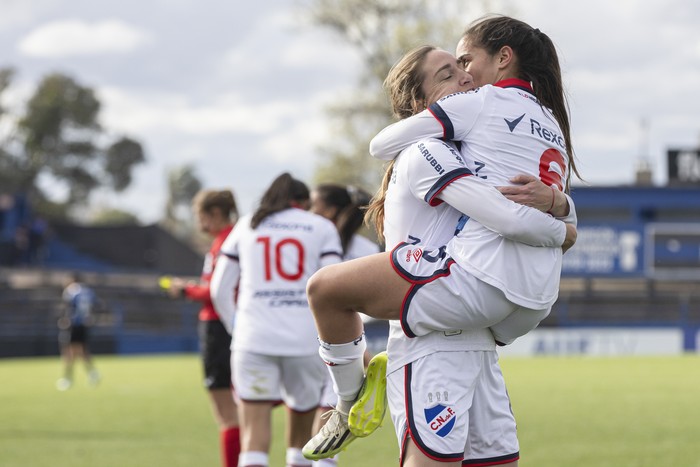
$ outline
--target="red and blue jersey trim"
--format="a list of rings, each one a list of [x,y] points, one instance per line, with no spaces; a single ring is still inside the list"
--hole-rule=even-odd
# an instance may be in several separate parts
[[[497,82],[492,86],[503,88],[515,88],[534,94],[534,92],[530,82],[521,79],[515,78],[509,78]]]
[[[431,206],[437,206],[444,202],[436,197],[451,183],[460,178],[473,175],[470,169],[466,168],[456,169],[451,171],[441,177],[431,188],[425,195],[424,200]]]

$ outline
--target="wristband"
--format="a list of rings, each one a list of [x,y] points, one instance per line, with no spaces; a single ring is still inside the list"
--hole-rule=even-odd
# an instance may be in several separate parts
[[[552,214],[552,212],[551,212],[554,207],[556,197],[555,190],[554,185],[550,186],[552,194],[552,199],[550,207],[547,211],[548,214]]]

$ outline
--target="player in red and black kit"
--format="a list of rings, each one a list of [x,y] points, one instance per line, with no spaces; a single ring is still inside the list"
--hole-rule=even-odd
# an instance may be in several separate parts
[[[233,316],[222,316],[215,308],[210,297],[209,283],[215,267],[221,246],[233,227],[232,219],[238,215],[235,201],[231,190],[202,190],[194,197],[193,206],[201,231],[215,238],[205,258],[200,283],[187,282],[179,278],[172,278],[168,291],[169,295],[201,302],[202,307],[199,313],[199,339],[204,368],[204,384],[209,392],[215,419],[219,426],[223,463],[224,467],[237,467],[240,452],[239,423],[236,405],[233,394],[230,360],[231,337],[233,325]],[[234,300],[233,291],[230,300]]]

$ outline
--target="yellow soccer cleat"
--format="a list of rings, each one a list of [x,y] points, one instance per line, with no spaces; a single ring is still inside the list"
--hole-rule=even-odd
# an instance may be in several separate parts
[[[380,352],[370,360],[364,382],[358,394],[358,398],[350,410],[348,416],[348,424],[350,432],[357,437],[364,437],[368,436],[376,430],[382,423],[386,412],[387,404],[386,388],[387,352]]]

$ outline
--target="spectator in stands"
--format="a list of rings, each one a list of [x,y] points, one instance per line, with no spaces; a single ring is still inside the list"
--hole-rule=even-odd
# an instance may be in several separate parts
[[[202,190],[194,197],[192,205],[197,217],[200,230],[213,238],[211,247],[205,258],[203,269],[199,283],[189,283],[180,278],[172,278],[168,292],[173,298],[182,297],[201,302],[202,306],[199,315],[199,331],[200,347],[204,369],[204,386],[208,389],[215,419],[219,427],[222,458],[224,467],[237,467],[240,449],[239,420],[232,385],[230,361],[231,353],[230,348],[233,323],[233,316],[222,316],[223,310],[217,309],[211,301],[209,283],[216,266],[221,246],[233,228],[233,223],[238,215],[236,203],[233,194],[230,190]],[[229,300],[234,301],[233,290]]]
[[[93,314],[99,303],[95,292],[83,282],[81,276],[77,273],[71,273],[63,293],[63,300],[64,304],[61,316],[58,321],[59,333],[59,341],[64,367],[63,377],[58,380],[56,384],[58,390],[64,391],[72,387],[73,377],[73,367],[75,359],[82,359],[87,370],[90,384],[95,387],[100,381],[100,375],[93,364],[88,344],[89,329],[93,321]]]
[[[14,244],[13,259],[11,265],[18,266],[26,266],[29,262],[29,227],[26,225],[19,225],[14,232]]]
[[[35,217],[30,224],[28,231],[28,260],[29,264],[34,265],[43,264],[45,243],[48,226],[46,220],[41,217]]]

